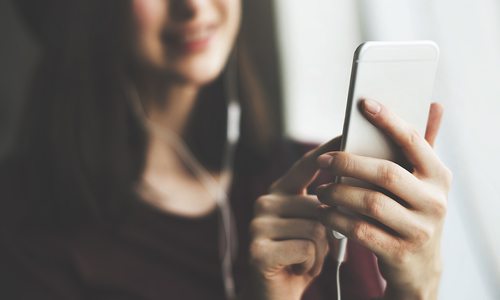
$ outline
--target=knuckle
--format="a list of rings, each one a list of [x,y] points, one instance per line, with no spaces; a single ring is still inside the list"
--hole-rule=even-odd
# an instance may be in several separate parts
[[[408,264],[410,259],[410,254],[408,249],[405,243],[403,242],[398,242],[394,245],[393,258],[394,262],[399,266],[403,266]]]
[[[400,176],[397,167],[392,163],[388,163],[386,164],[382,164],[378,169],[378,177],[381,185],[385,187],[391,187],[399,184],[400,179]]]
[[[265,260],[265,255],[266,255],[269,241],[267,240],[261,239],[257,239],[252,242],[250,246],[250,253],[251,259],[255,265],[260,265],[264,264]]]
[[[408,129],[407,137],[406,141],[406,145],[409,147],[411,147],[419,143],[421,143],[420,142],[422,138],[420,134],[414,127]]]
[[[270,195],[265,195],[258,198],[255,203],[254,208],[255,215],[259,215],[263,214],[268,213],[274,210],[276,199],[275,199]]]
[[[367,240],[367,238],[369,234],[369,228],[367,223],[363,222],[356,222],[353,226],[352,231],[352,235],[355,239],[363,241]]]
[[[322,224],[318,222],[314,222],[311,226],[311,236],[312,236],[314,240],[321,240],[321,239],[326,237],[326,232],[325,228]]]
[[[447,213],[447,204],[446,197],[442,196],[440,197],[436,197],[432,202],[432,213],[440,218],[444,217]]]
[[[416,244],[416,248],[418,248],[428,243],[431,239],[433,235],[433,231],[432,228],[421,228],[415,231],[415,237],[414,239]]]
[[[370,216],[375,218],[379,218],[382,214],[385,208],[385,201],[383,201],[381,194],[377,192],[367,192],[364,197],[366,198],[364,200],[366,213]]]
[[[343,171],[349,171],[353,169],[354,167],[354,161],[348,154],[341,152],[336,152],[332,154],[332,161],[331,165],[334,170]]]

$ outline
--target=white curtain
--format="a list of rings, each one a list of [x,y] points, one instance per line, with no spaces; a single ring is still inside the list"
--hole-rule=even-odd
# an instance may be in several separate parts
[[[301,140],[323,142],[341,133],[353,51],[360,42],[367,40],[398,40],[431,39],[441,46],[441,60],[433,99],[445,105],[445,117],[436,150],[454,173],[454,184],[449,199],[449,208],[443,241],[443,251],[445,267],[439,299],[500,299],[500,169],[500,2],[493,0],[300,0],[275,0],[283,65],[286,128],[289,136]]]

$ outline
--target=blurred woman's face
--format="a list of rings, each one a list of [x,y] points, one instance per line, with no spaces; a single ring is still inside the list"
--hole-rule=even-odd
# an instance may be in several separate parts
[[[223,69],[235,40],[239,28],[241,8],[240,0],[133,0],[133,9],[136,27],[137,54],[140,62],[147,67],[160,72],[175,80],[198,85],[206,84],[215,79]]]

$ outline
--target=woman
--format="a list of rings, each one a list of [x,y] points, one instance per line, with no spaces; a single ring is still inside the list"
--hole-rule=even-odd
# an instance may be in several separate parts
[[[241,4],[239,0],[74,0],[16,1],[44,49],[15,153],[2,165],[2,235],[0,251],[3,296],[12,299],[224,299],[225,292],[219,256],[217,203],[177,148],[162,135],[167,130],[185,142],[210,176],[217,180],[226,178],[223,170],[226,118],[225,84],[223,70],[234,47],[240,22]],[[234,179],[229,194],[238,232],[239,253],[233,268],[238,299],[335,299],[335,265],[328,253],[337,251],[337,245],[327,239],[326,228],[342,232],[352,241],[342,275],[344,298],[351,299],[435,299],[441,270],[439,244],[451,174],[431,149],[437,133],[442,111],[438,105],[432,105],[425,139],[417,135],[404,122],[374,101],[365,101],[363,107],[369,120],[386,132],[402,149],[414,167],[412,173],[390,162],[336,152],[338,139],[306,153],[285,173],[295,155],[305,148],[279,140],[261,94],[247,62],[241,69],[242,135],[235,157]],[[318,197],[305,193],[319,170],[327,175],[351,176],[371,182],[390,192],[397,201],[380,192],[329,183],[318,187]],[[131,102],[142,105],[148,122],[163,130],[151,130],[143,125]],[[368,251],[374,252],[387,285],[383,294],[374,263]],[[370,219],[343,214],[335,206],[342,206]]]

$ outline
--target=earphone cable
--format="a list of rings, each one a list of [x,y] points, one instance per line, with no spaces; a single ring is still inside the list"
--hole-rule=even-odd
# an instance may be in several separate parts
[[[226,295],[229,300],[235,299],[235,287],[232,266],[237,246],[236,229],[232,220],[234,220],[227,193],[233,177],[232,173],[234,156],[235,149],[239,139],[240,107],[235,95],[230,95],[228,106],[228,130],[223,163],[221,180],[219,182],[204,168],[177,134],[168,128],[159,125],[151,121],[147,116],[138,92],[132,84],[130,91],[130,96],[135,114],[146,129],[156,134],[170,144],[188,167],[195,175],[210,195],[215,199],[220,215],[220,226],[221,256],[221,261],[222,277]]]

